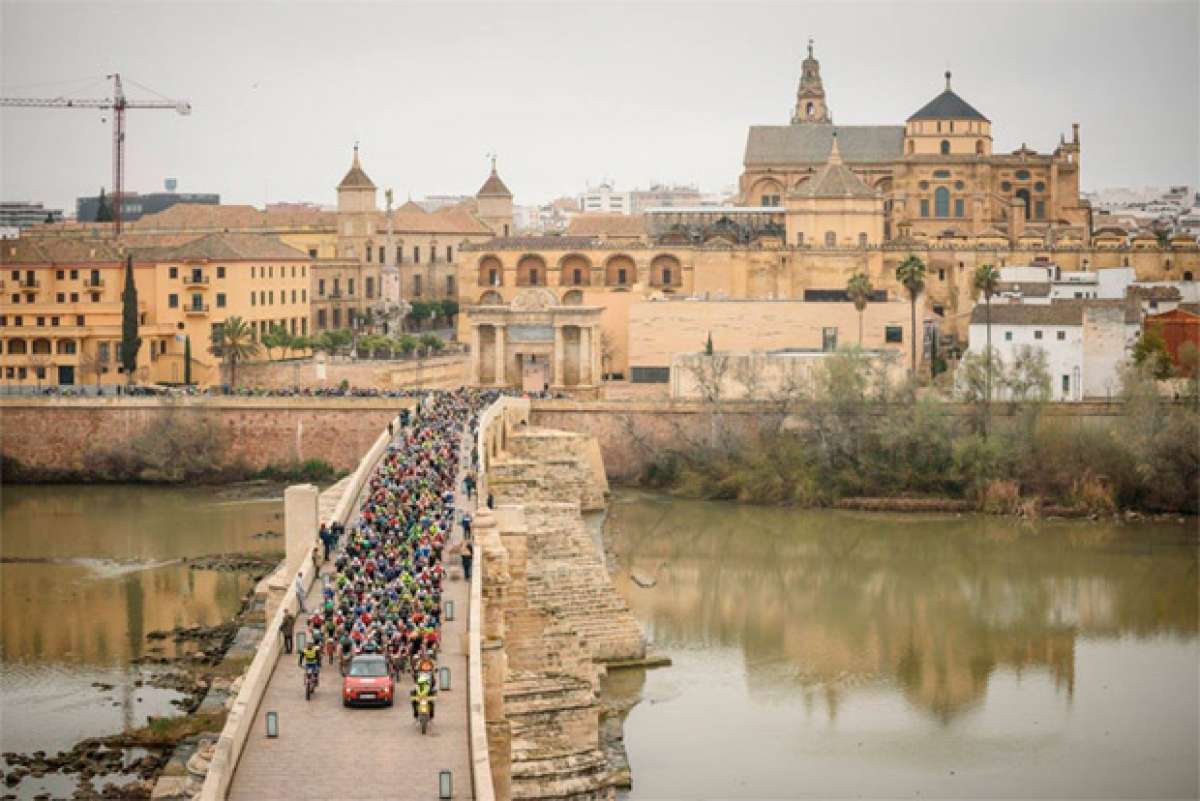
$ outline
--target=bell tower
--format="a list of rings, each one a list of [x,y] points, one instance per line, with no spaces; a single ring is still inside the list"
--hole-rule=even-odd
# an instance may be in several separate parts
[[[808,56],[802,63],[802,71],[797,92],[797,98],[791,124],[814,123],[832,123],[832,117],[825,100],[825,94],[821,80],[819,61],[813,56],[813,41],[810,37],[808,41]]]

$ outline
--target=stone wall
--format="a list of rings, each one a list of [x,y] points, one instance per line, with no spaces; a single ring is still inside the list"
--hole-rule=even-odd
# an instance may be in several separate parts
[[[483,674],[490,764],[497,798],[611,799],[618,778],[600,739],[599,681],[607,663],[641,659],[645,656],[644,634],[609,579],[603,558],[592,541],[581,515],[581,507],[602,508],[605,485],[594,438],[528,426],[527,401],[519,401],[521,408],[493,414],[484,420],[479,439],[486,470],[483,482],[496,501],[496,512],[480,511],[475,526],[483,580]]]
[[[162,421],[177,421],[182,425],[210,423],[218,430],[224,463],[256,469],[319,458],[342,470],[354,469],[380,432],[401,408],[415,403],[413,399],[285,398],[193,398],[166,400],[153,398],[0,398],[0,454],[28,468],[49,471],[86,471],[89,453],[97,449],[115,448]]]
[[[352,386],[384,390],[411,387],[434,388],[456,388],[468,383],[466,354],[457,353],[430,359],[327,361],[322,358],[247,363],[238,366],[238,382],[240,386],[271,388],[290,388],[296,386],[304,388],[336,387],[345,381]]]

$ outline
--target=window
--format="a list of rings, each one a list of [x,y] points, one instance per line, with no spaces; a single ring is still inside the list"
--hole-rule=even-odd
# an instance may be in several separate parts
[[[826,247],[832,247],[836,246],[836,233],[832,231],[826,231],[824,241]]]
[[[670,286],[672,282],[672,272],[670,268],[664,268],[662,272],[662,282],[664,286]]]
[[[796,245],[799,247],[803,247],[805,243],[804,238],[804,232],[797,232],[797,240]]]
[[[531,268],[529,271],[529,281],[530,285],[539,285],[539,271],[535,268]]]
[[[99,342],[97,350],[97,357],[99,362],[106,363],[110,360],[110,344],[107,342]]]
[[[252,279],[257,277],[257,269],[256,267],[252,265],[251,270],[251,277]]]
[[[19,315],[14,315],[14,326],[19,327],[23,327],[23,316]]]
[[[1036,192],[1041,192],[1045,191],[1045,184],[1040,181],[1036,183],[1034,187]]]
[[[347,296],[354,296],[354,279],[349,277],[347,284]]]
[[[7,325],[7,315],[0,315],[0,327],[8,326]]]
[[[101,301],[101,294],[98,292],[91,292],[91,302],[97,303]]]
[[[11,302],[14,304],[19,304],[21,296],[15,293],[11,295]]]
[[[627,282],[627,275],[626,268],[618,268],[617,275],[617,283],[620,285],[625,285]]]
[[[194,293],[191,298],[191,309],[204,310],[203,295],[196,293]]]
[[[268,268],[268,276],[269,278],[273,278],[273,265],[269,265]]]
[[[85,325],[85,315],[76,315],[76,325],[81,327]]]
[[[901,326],[885,326],[885,342],[890,343],[900,343],[903,341],[902,328]]]
[[[961,218],[965,216],[964,199],[960,198],[955,198],[954,203],[955,217]]]
[[[983,140],[977,140],[975,144],[975,151],[976,155],[984,155],[985,152]]]
[[[396,263],[398,264],[403,263],[403,245],[396,245]]]
[[[275,301],[274,300],[274,291],[272,290],[268,292],[268,305],[274,305]]]
[[[935,206],[935,216],[940,218],[949,217],[949,203],[950,199],[949,190],[944,187],[939,187],[935,192],[934,196]]]
[[[51,316],[51,327],[58,327],[60,324],[60,318],[57,316]]]
[[[307,292],[305,288],[301,288],[301,303],[307,303]]]
[[[326,293],[325,286],[325,279],[318,279],[318,297],[324,297]]]
[[[58,281],[64,280],[65,272],[62,270],[57,270],[55,276]]]
[[[372,246],[368,244],[365,248],[365,256],[366,262],[370,263],[372,261],[373,251]]]
[[[78,293],[72,292],[70,295],[70,303],[76,303],[79,301],[79,297]]]
[[[295,304],[297,301],[297,290],[293,289],[291,291],[291,303]]]
[[[226,297],[225,293],[216,293],[216,308],[226,308]]]
[[[1066,337],[1066,332],[1062,330],[1058,330],[1056,335],[1057,341],[1065,341]]]
[[[256,293],[252,291],[250,294],[250,305],[255,307],[256,303]]]
[[[310,258],[315,259],[318,257],[318,250],[315,248],[308,248],[308,254]]]
[[[582,284],[582,270],[579,268],[575,268],[573,271],[573,282],[576,286]]]
[[[948,155],[950,152],[950,142],[947,140],[942,140],[940,144],[940,153],[943,155]]]
[[[822,350],[826,352],[836,351],[837,347],[837,337],[838,329],[835,327],[826,327],[822,329]]]
[[[419,264],[420,262],[420,250],[419,246],[414,246],[413,251],[413,262]]]
[[[178,308],[178,295],[173,293],[168,295],[168,308]]]
[[[430,263],[436,263],[437,259],[437,252],[436,245],[431,245],[430,250]]]
[[[381,265],[385,262],[385,246],[379,246],[378,251],[378,260]]]
[[[1042,200],[1036,200],[1035,203],[1035,219],[1045,219],[1045,202]]]
[[[307,318],[301,318],[300,322],[301,326],[301,336],[307,336]]]
[[[370,299],[374,297],[374,277],[365,277],[365,293],[367,298]]]
[[[217,266],[217,279],[224,279],[226,276],[226,270],[225,266]]]
[[[178,279],[178,267],[173,266],[169,268],[169,278],[174,279]]]
[[[61,304],[65,302],[65,293],[56,293],[56,302]]]
[[[452,252],[452,246],[448,245],[446,247],[446,261],[450,263],[453,259]]]
[[[1070,377],[1068,374],[1062,374],[1061,379],[1062,392],[1063,396],[1068,396],[1070,391]]]
[[[36,323],[38,327],[44,327],[46,318],[43,316],[38,316]]]
[[[1004,331],[1004,341],[1012,341],[1013,337],[1013,331]]]
[[[938,268],[938,280],[943,281],[945,280],[945,268]]]
[[[506,224],[503,227],[503,234],[505,237],[509,236],[509,226],[510,225]]]
[[[341,318],[340,309],[334,308],[332,311],[332,324],[335,329],[340,328],[341,324]]]
[[[1015,174],[1015,179],[1021,181],[1025,181],[1029,180],[1030,176],[1029,172],[1025,170],[1017,170]]]
[[[422,292],[422,276],[418,275],[413,275],[413,294],[417,297],[421,296]]]
[[[868,235],[864,232],[860,232],[858,236],[858,244],[860,248],[866,248],[868,245]]]
[[[69,275],[71,280],[78,280],[78,269],[71,269]]]
[[[449,275],[446,279],[446,293],[448,297],[453,297],[456,293],[456,284],[454,275]]]
[[[336,297],[340,297],[341,294],[340,277],[336,277],[333,279],[332,296]]]
[[[317,320],[316,327],[319,329],[325,329],[327,321],[326,309],[319,309],[317,312]]]
[[[1034,340],[1043,340],[1043,332],[1040,330],[1034,330]]]
[[[928,199],[920,199],[920,216],[927,219],[930,215],[930,203]]]
[[[933,173],[933,177],[939,179],[948,179],[951,175],[950,171],[946,170],[938,170]]]

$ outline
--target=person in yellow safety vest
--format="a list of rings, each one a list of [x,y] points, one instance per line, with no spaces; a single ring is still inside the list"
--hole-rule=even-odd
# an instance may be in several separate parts
[[[434,712],[436,692],[428,682],[421,681],[416,684],[410,694],[414,720],[418,715],[418,704],[421,700],[425,700],[429,701],[430,717],[431,721],[434,717]]]

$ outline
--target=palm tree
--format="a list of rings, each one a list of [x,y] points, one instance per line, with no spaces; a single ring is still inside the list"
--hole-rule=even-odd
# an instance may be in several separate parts
[[[999,282],[999,272],[991,263],[984,263],[977,266],[973,278],[974,288],[983,295],[985,302],[986,336],[985,369],[985,392],[984,407],[985,411],[983,435],[986,440],[990,424],[990,411],[992,368],[992,355],[990,313],[990,300],[995,293]]]
[[[230,386],[236,386],[236,368],[237,362],[257,353],[260,348],[259,344],[255,339],[250,325],[239,316],[231,316],[225,320],[219,331],[219,338],[212,348],[213,354],[225,360],[230,365]]]
[[[915,377],[917,368],[917,341],[916,302],[918,295],[924,290],[926,269],[925,264],[916,255],[910,255],[896,268],[896,278],[910,295],[912,329],[911,330],[911,372]]]
[[[858,340],[860,349],[863,344],[863,319],[865,309],[873,292],[869,277],[864,273],[856,273],[848,280],[846,291],[849,298],[853,303],[859,317],[859,333]]]

